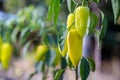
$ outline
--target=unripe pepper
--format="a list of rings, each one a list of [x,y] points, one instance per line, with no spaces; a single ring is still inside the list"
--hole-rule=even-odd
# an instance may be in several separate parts
[[[67,37],[68,50],[68,54],[72,63],[74,67],[77,67],[82,56],[82,46],[83,38],[79,36],[75,29],[73,29],[69,31]]]
[[[75,15],[72,13],[68,15],[67,20],[67,27],[68,29],[73,28],[75,27],[75,23],[74,25],[75,19]]]
[[[12,56],[13,50],[12,45],[9,43],[6,42],[2,44],[1,53],[1,62],[4,69],[8,69],[10,61]]]
[[[48,49],[47,45],[39,45],[36,50],[36,53],[35,58],[37,62],[38,60],[38,62],[45,59],[45,56],[48,51]]]
[[[77,31],[78,34],[82,37],[85,35],[87,26],[88,24],[89,17],[90,15],[90,11],[88,7],[84,6],[79,6],[81,7],[76,8],[75,13],[75,27]]]

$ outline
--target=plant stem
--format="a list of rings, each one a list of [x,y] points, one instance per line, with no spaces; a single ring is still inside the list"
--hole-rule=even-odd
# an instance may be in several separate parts
[[[82,0],[82,6],[84,6],[85,0]]]
[[[76,79],[74,80],[78,80],[78,69],[77,67],[75,71]]]
[[[44,74],[43,79],[44,80],[46,80],[46,76]]]
[[[47,76],[48,69],[47,65],[46,67],[44,63],[43,68],[43,75],[42,80],[46,80]]]

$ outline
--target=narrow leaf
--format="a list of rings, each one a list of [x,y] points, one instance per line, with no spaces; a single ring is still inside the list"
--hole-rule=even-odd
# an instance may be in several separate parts
[[[66,70],[64,69],[60,69],[60,71],[59,69],[55,75],[55,79],[53,80],[60,80],[62,73]]]
[[[114,16],[114,21],[116,25],[116,22],[119,16],[120,12],[120,0],[111,0],[111,2],[113,10]]]
[[[56,55],[56,53],[53,48],[50,48],[50,49],[46,55],[46,59],[45,62],[46,62],[48,66],[52,66],[54,62]]]
[[[80,75],[82,80],[86,80],[88,76],[90,71],[90,67],[88,62],[83,56],[80,63]]]
[[[97,15],[92,12],[90,14],[90,22],[87,32],[89,35],[93,33],[94,32],[98,22],[98,18]]]
[[[22,57],[24,57],[25,59],[28,49],[29,48],[32,41],[30,40],[23,46],[22,53]]]
[[[36,71],[32,73],[31,73],[28,78],[28,80],[31,80],[32,77],[37,74],[37,71]]]
[[[62,3],[66,0],[60,0],[60,4],[64,4]]]
[[[50,0],[50,3],[48,11],[48,18],[49,20],[53,17],[52,16],[54,9],[54,1],[56,0]]]
[[[17,37],[19,30],[19,28],[17,26],[15,29],[14,27],[12,34],[11,33],[11,38],[12,42],[16,42],[17,41]]]
[[[56,26],[58,18],[60,10],[60,0],[55,0],[54,7],[54,14],[53,12],[54,16],[54,23]]]
[[[106,4],[108,1],[109,0],[105,0]]]
[[[97,0],[92,0],[96,3],[99,3],[101,1]]]
[[[38,72],[36,73],[40,72],[44,72],[45,62],[41,61],[39,63],[38,61],[35,65],[35,72]]]
[[[68,32],[64,26],[61,28],[61,30],[58,36],[58,47],[60,52],[62,52],[63,48],[64,50],[64,45],[67,34],[67,32]]]
[[[74,1],[72,0],[67,0],[67,4],[69,12],[72,13],[74,11],[75,5]]]
[[[66,56],[66,60],[67,64],[70,68],[73,68],[74,67],[70,59],[68,53]]]
[[[58,24],[57,23],[57,22],[60,10],[60,0],[50,0],[50,2],[48,14],[48,18],[50,21],[53,17],[54,25]]]
[[[86,59],[88,60],[90,66],[90,70],[94,72],[96,68],[96,66],[94,60],[91,58]]]
[[[30,27],[28,27],[24,28],[21,32],[20,37],[20,41],[22,45],[24,44],[27,39],[27,37],[31,34],[30,29]]]
[[[107,25],[108,27],[107,20],[107,19],[103,12],[101,10],[102,22],[102,23],[100,31],[98,35],[99,45],[100,45],[103,38],[104,37],[107,30]]]

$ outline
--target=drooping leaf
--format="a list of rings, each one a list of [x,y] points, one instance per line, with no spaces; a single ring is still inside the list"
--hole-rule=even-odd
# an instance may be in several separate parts
[[[16,25],[16,29],[15,27],[11,35],[11,38],[12,42],[16,42],[17,41],[17,37],[19,30],[19,29]]]
[[[60,80],[62,74],[65,70],[66,69],[62,69],[58,70],[56,74],[55,73],[55,77],[54,80]]]
[[[58,47],[60,51],[61,53],[64,48],[64,45],[67,34],[67,32],[68,32],[64,26],[61,28],[61,30],[58,36]]]
[[[60,0],[60,3],[63,4],[63,2],[66,0]]]
[[[58,43],[58,39],[56,34],[54,34],[50,33],[52,34],[47,34],[46,37],[47,41],[48,39],[48,44],[51,45],[57,45]]]
[[[45,62],[41,61],[39,63],[38,61],[35,65],[35,72],[44,72],[45,64]]]
[[[119,16],[120,12],[120,0],[111,0],[113,10],[114,16],[114,21],[116,25],[116,22]]]
[[[45,62],[46,62],[48,66],[52,66],[54,62],[56,55],[56,53],[53,48],[50,48],[50,49],[46,55],[46,59]]]
[[[61,69],[65,69],[67,66],[67,65],[66,61],[64,57],[61,57]]]
[[[31,43],[31,40],[29,41],[23,46],[22,53],[22,57],[26,57],[27,52],[29,47]]]
[[[55,0],[54,11],[53,15],[54,13],[54,23],[56,26],[58,18],[60,10],[60,0]]]
[[[27,39],[27,38],[29,35],[30,33],[31,35],[30,29],[31,28],[27,27],[25,28],[21,31],[20,38],[21,43],[24,44]]]
[[[89,35],[93,33],[94,32],[98,22],[98,18],[97,15],[92,12],[90,14],[90,23],[88,29],[87,27],[88,31],[87,29],[87,34],[89,34]]]
[[[106,4],[108,1],[109,0],[105,0]]]
[[[82,80],[86,80],[88,76],[90,71],[90,67],[88,61],[83,57],[82,56],[80,63],[80,75]]]
[[[54,1],[56,0],[51,0],[49,1],[50,3],[48,10],[48,18],[49,20],[53,17],[52,16],[54,9]]]
[[[32,73],[31,73],[28,78],[28,80],[31,80],[32,77],[37,74],[37,71],[36,71]]]
[[[61,57],[60,53],[57,46],[56,48],[55,46],[54,50],[56,54],[56,55],[54,59],[53,66],[56,66],[60,64],[61,62]]]
[[[48,14],[48,18],[50,21],[53,17],[54,25],[58,24],[57,23],[57,22],[60,10],[60,0],[50,0],[50,2]]]
[[[73,68],[73,65],[70,59],[68,53],[66,56],[66,60],[67,64],[70,68]]]
[[[72,13],[74,11],[75,5],[74,1],[72,0],[67,0],[67,4],[69,12]]]
[[[92,0],[96,3],[99,3],[101,1],[99,0]]]
[[[96,68],[96,66],[94,60],[91,58],[86,59],[88,60],[90,66],[90,70],[94,72]]]
[[[101,27],[101,28],[98,34],[98,38],[99,44],[98,46],[100,46],[101,42],[104,37],[107,30],[108,24],[107,23],[107,19],[103,12],[101,11],[102,20]]]

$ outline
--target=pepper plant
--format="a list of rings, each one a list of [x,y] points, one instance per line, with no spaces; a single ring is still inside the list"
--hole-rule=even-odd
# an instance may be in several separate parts
[[[107,17],[102,10],[97,5],[95,8],[99,14],[96,13],[92,8],[91,4],[101,5],[100,4],[101,0],[79,0],[81,1],[75,0],[66,0],[68,8],[69,12],[69,14],[66,22],[67,26],[66,24],[67,27],[63,28],[61,26],[61,30],[58,37],[58,47],[63,58],[65,58],[68,66],[72,69],[70,70],[75,70],[76,72],[76,78],[74,79],[78,80],[78,76],[80,76],[82,80],[87,80],[88,74],[89,76],[90,71],[95,71],[95,63],[93,59],[91,58],[87,58],[83,56],[82,46],[83,44],[83,39],[85,35],[90,35],[95,34],[97,37],[98,43],[97,43],[99,48],[107,30],[108,22]],[[55,27],[58,22],[58,15],[60,11],[60,9],[65,1],[65,0],[50,0],[49,10],[48,15],[49,18],[53,20],[54,25]],[[112,7],[113,9],[114,19],[114,23],[117,24],[119,24],[116,22],[119,22],[120,10],[120,1],[118,0],[111,0]],[[64,69],[59,69],[54,78],[54,80],[60,80],[61,77],[63,72],[65,71],[65,67]],[[106,4],[108,1],[109,0],[105,0]]]

